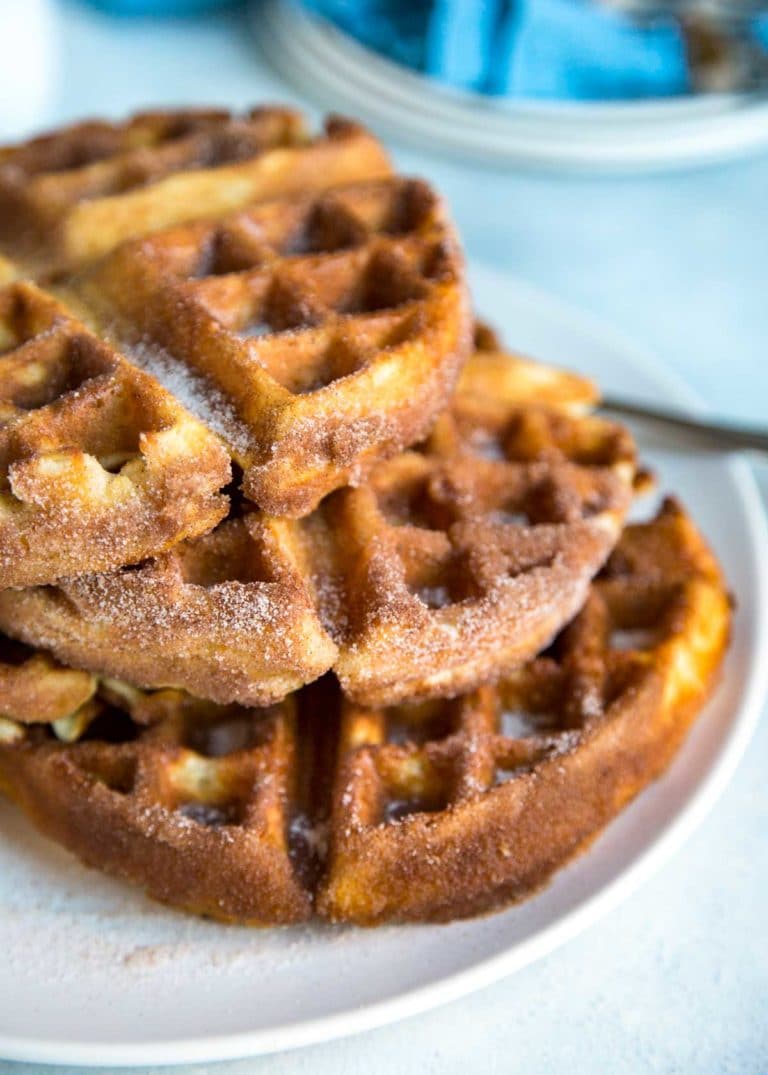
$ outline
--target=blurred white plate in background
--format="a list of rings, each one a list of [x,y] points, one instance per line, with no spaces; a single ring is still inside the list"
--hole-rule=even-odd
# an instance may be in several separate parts
[[[629,172],[650,171],[714,162],[768,147],[768,95],[706,95],[660,101],[619,103],[527,102],[495,101],[491,98],[442,86],[369,50],[302,7],[298,0],[258,0],[253,6],[253,24],[262,54],[278,72],[307,96],[328,107],[349,112],[406,141],[470,159],[500,165],[518,165],[556,170]]]
[[[552,885],[527,903],[490,917],[442,926],[387,927],[375,930],[307,928],[253,931],[197,920],[152,904],[136,891],[80,866],[70,855],[37,835],[28,822],[6,802],[0,805],[0,1058],[98,1066],[214,1060],[276,1051],[349,1034],[409,1016],[481,988],[552,951],[616,906],[652,874],[697,826],[729,780],[761,713],[768,674],[766,528],[755,485],[744,462],[721,457],[653,456],[662,489],[674,489],[688,505],[722,559],[738,603],[733,642],[722,683],[666,777],[645,792],[580,859],[559,874]],[[688,405],[689,394],[623,340],[545,295],[501,274],[477,269],[473,275],[477,308],[522,350],[590,374],[612,392]]]

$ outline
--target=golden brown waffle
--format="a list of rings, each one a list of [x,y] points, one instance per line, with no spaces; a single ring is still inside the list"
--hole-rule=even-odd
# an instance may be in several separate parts
[[[311,510],[324,494],[350,481],[359,481],[375,462],[422,437],[448,402],[470,347],[470,318],[460,249],[439,197],[422,181],[391,178],[268,202],[215,222],[202,222],[166,231],[124,246],[76,280],[69,299],[82,303],[103,330],[113,332],[132,349],[132,357],[180,392],[192,392],[203,418],[219,431],[244,472],[243,489],[247,497],[272,514],[299,516]]]
[[[299,521],[252,514],[232,517],[217,529],[139,567],[64,580],[59,587],[0,592],[0,628],[51,651],[66,662],[148,687],[177,687],[221,703],[267,704],[334,667],[350,695],[369,704],[392,703],[404,697],[455,694],[492,678],[511,662],[525,660],[546,644],[583,602],[589,582],[615,543],[631,493],[635,447],[621,428],[593,417],[567,414],[588,387],[573,376],[509,357],[503,391],[493,394],[487,384],[457,393],[452,416],[443,416],[426,444],[376,468],[368,486],[339,492],[312,515]],[[549,408],[529,404],[531,383],[548,383]],[[469,368],[491,355],[481,345]]]
[[[731,610],[718,566],[683,510],[669,500],[654,523],[628,528],[582,611],[549,651],[502,680],[497,689],[485,688],[454,701],[372,710],[345,705],[331,824],[329,869],[317,903],[321,914],[334,920],[371,924],[391,920],[440,920],[487,911],[531,894],[586,845],[637,793],[666,768],[710,690],[727,643]]]
[[[0,785],[44,831],[92,865],[141,885],[155,897],[185,909],[226,919],[265,924],[303,920],[313,907],[326,918],[372,924],[393,920],[436,920],[484,912],[531,894],[597,834],[633,797],[666,768],[711,689],[727,642],[731,610],[719,569],[690,520],[676,503],[667,501],[656,521],[629,527],[578,616],[548,651],[491,686],[453,700],[366,710],[343,701],[331,680],[307,689],[277,708],[260,710],[213,706],[167,690],[150,696],[118,683],[102,683],[99,695],[54,728],[26,724],[10,702],[9,678],[24,674],[24,662],[0,664],[0,708],[16,718],[0,723]],[[77,699],[77,691],[47,714],[61,718]]]
[[[34,285],[19,282],[0,289],[0,587],[50,583],[65,575],[133,563],[213,527],[226,511],[226,498],[218,494],[230,477],[230,460],[216,438],[149,375],[136,369]]]
[[[336,586],[321,585],[318,591],[341,650],[335,668],[347,695],[368,705],[385,705],[406,699],[453,695],[494,678],[504,668],[528,659],[545,646],[584,603],[590,581],[617,542],[631,498],[635,466],[635,447],[625,429],[592,416],[574,417],[558,409],[501,402],[501,395],[480,406],[480,396],[458,393],[452,413],[442,415],[425,444],[378,466],[365,486],[335,493],[307,523],[317,528],[313,543],[333,566],[320,568],[320,576],[338,578]]]
[[[295,706],[291,700],[274,709],[251,711],[236,707],[220,708],[171,691],[148,696],[119,684],[106,685],[92,704],[75,743],[62,743],[48,727],[6,723],[6,735],[0,734],[0,787],[15,799],[44,832],[80,856],[83,862],[142,885],[156,898],[196,913],[258,925],[300,921],[310,914],[311,901],[289,853],[290,822],[301,807]]]
[[[139,114],[121,124],[89,120],[21,144],[0,149],[0,248],[38,274],[69,267],[105,254],[121,241],[186,220],[215,216],[253,202],[289,192],[324,188],[341,183],[389,174],[390,164],[381,145],[359,125],[333,117],[322,134],[312,138],[299,114],[287,108],[263,107],[239,117],[222,110],[185,110]]]

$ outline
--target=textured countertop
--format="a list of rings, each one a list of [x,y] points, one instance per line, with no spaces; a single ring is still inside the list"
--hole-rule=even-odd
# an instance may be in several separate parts
[[[764,772],[768,746],[768,725],[765,720],[735,778],[709,818],[676,857],[621,907],[567,946],[496,986],[426,1015],[344,1041],[263,1059],[183,1068],[184,1075],[257,1073],[340,1075],[415,1072],[551,1073],[637,1072],[755,1073],[768,1070],[768,943],[764,894],[768,888],[768,795]],[[392,146],[401,168],[430,176],[448,197],[471,257],[510,271],[596,314],[679,372],[713,408],[731,416],[768,422],[768,206],[768,156],[695,172],[637,179],[571,179],[490,171]],[[244,16],[234,13],[190,20],[116,22],[72,0],[58,3],[60,68],[55,91],[38,115],[38,127],[92,113],[121,114],[139,106],[191,102],[243,105],[261,100],[299,100],[265,67]],[[3,139],[26,134],[30,125],[5,111]],[[3,1075],[49,1070],[0,1062]],[[764,496],[768,495],[766,472],[759,474]]]

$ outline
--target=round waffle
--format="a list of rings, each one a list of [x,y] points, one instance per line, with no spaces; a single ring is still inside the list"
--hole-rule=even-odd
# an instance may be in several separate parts
[[[589,842],[643,788],[665,770],[713,686],[728,639],[730,606],[718,565],[680,506],[668,500],[655,521],[628,527],[577,617],[547,651],[488,686],[456,699],[366,709],[344,700],[330,679],[269,710],[218,707],[169,690],[147,695],[123,684],[103,682],[95,699],[88,696],[89,677],[30,726],[15,709],[9,683],[26,665],[0,648],[0,709],[9,714],[0,725],[0,785],[43,830],[89,863],[145,887],[151,895],[185,909],[230,920],[264,924],[302,920],[313,911],[332,920],[376,924],[393,920],[442,920],[489,910],[529,895]],[[72,675],[52,665],[50,679]]]
[[[592,390],[584,380],[491,349],[486,335],[479,342],[450,414],[442,416],[427,442],[375,468],[366,486],[334,493],[315,513],[298,521],[249,512],[241,501],[218,528],[138,567],[62,580],[59,586],[0,591],[0,628],[75,665],[152,688],[177,687],[218,702],[258,705],[274,702],[333,667],[350,697],[370,705],[389,704],[407,698],[455,694],[496,677],[505,666],[528,659],[546,644],[583,603],[589,583],[616,542],[631,495],[635,467],[633,442],[621,428],[581,412]],[[529,402],[537,384],[547,384],[548,406]]]

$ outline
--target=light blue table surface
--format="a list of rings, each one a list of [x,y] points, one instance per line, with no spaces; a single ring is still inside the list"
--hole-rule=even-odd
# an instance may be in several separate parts
[[[344,1041],[259,1060],[184,1068],[184,1074],[353,1075],[415,1072],[552,1073],[763,1073],[768,1071],[768,831],[768,726],[766,720],[718,807],[674,860],[620,908],[569,945],[503,983],[435,1012]],[[717,411],[768,423],[768,156],[696,172],[638,179],[572,179],[488,171],[391,145],[401,168],[431,177],[449,199],[470,256],[508,270],[599,316],[676,369]],[[40,125],[97,113],[118,115],[141,105],[195,102],[240,106],[262,100],[300,100],[264,65],[244,16],[234,13],[190,20],[116,22],[72,0],[59,3],[61,69],[55,103]],[[0,1061],[2,1075],[22,1075],[34,1069]],[[28,133],[4,129],[4,138]]]

